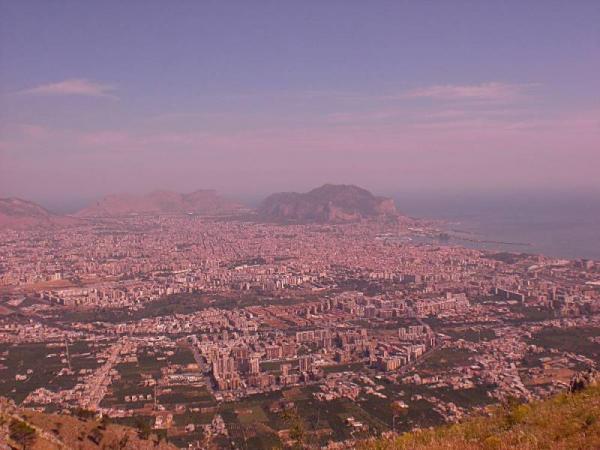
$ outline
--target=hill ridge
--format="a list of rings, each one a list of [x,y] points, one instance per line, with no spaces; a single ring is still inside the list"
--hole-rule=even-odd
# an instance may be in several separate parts
[[[146,436],[142,436],[140,431],[129,427],[113,424],[94,418],[92,414],[86,411],[82,411],[85,415],[76,416],[65,414],[48,414],[21,408],[17,406],[10,400],[0,397],[0,448],[6,448],[38,450],[61,450],[76,449],[87,450],[117,448],[123,450],[176,450],[176,447],[160,439],[157,435],[150,433]]]
[[[15,197],[7,197],[5,198],[0,198],[0,227],[5,228],[26,228],[40,226],[67,225],[77,221],[72,218],[54,213],[34,202]]]
[[[147,194],[139,195],[123,193],[119,194],[109,194],[91,204],[76,213],[77,217],[108,217],[115,216],[157,214],[188,214],[219,215],[239,212],[245,210],[242,205],[234,201],[219,196],[214,189],[200,189],[189,193],[182,193],[166,190],[155,190]]]
[[[382,438],[361,443],[358,448],[364,450],[436,450],[444,449],[477,450],[507,450],[511,449],[532,450],[550,449],[557,450],[591,449],[600,447],[600,386],[596,383],[575,393],[564,392],[548,399],[520,404],[511,401],[506,405],[494,407],[489,416],[473,416],[460,423],[405,433],[397,437]]]

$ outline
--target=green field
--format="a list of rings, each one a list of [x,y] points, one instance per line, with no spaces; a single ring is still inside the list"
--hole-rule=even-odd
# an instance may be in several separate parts
[[[6,368],[0,370],[0,396],[5,396],[19,403],[31,392],[41,387],[54,391],[73,388],[77,382],[77,374],[82,369],[94,369],[99,366],[93,354],[97,351],[92,348],[92,344],[86,341],[78,341],[69,344],[70,362],[75,375],[59,375],[61,369],[68,368],[68,364],[60,361],[66,356],[66,350],[63,343],[59,342],[54,346],[49,346],[45,343],[35,343],[12,345],[4,344],[0,346],[0,356],[5,359],[0,361]],[[19,381],[15,380],[16,375],[27,375],[27,380]],[[32,374],[26,374],[28,370],[32,370]],[[101,343],[99,347],[109,344]]]
[[[117,407],[127,409],[138,409],[151,402],[145,399],[141,401],[125,403],[124,397],[141,394],[145,396],[149,394],[154,395],[154,387],[142,385],[144,379],[150,377],[156,381],[162,378],[162,369],[168,366],[178,365],[183,366],[184,370],[187,365],[195,363],[191,350],[186,347],[178,346],[173,348],[161,348],[145,347],[138,349],[137,362],[119,363],[115,368],[121,377],[113,381],[109,393],[103,400],[101,406],[106,407]],[[205,407],[214,405],[214,399],[204,386],[196,386],[184,384],[175,383],[159,389],[158,402],[170,410],[176,405],[183,404],[189,407]],[[173,351],[172,355],[167,355],[167,350]]]
[[[600,344],[592,342],[589,338],[600,336],[600,327],[582,327],[564,328],[548,327],[541,330],[532,337],[530,343],[546,348],[551,348],[583,355],[599,363],[600,363]]]
[[[418,366],[420,371],[438,372],[447,370],[454,367],[467,366],[471,364],[471,358],[472,354],[469,350],[456,348],[442,348],[434,350],[423,358]]]
[[[231,310],[252,306],[265,306],[281,304],[293,304],[307,302],[306,297],[297,299],[293,298],[276,298],[262,295],[252,292],[230,297],[226,297],[201,293],[183,293],[170,295],[142,304],[136,311],[129,308],[113,309],[108,308],[91,310],[68,310],[62,311],[60,317],[55,318],[59,322],[106,322],[115,323],[131,321],[138,321],[142,319],[166,316],[177,314],[191,314],[212,307]]]
[[[488,341],[496,338],[496,334],[492,329],[488,328],[481,327],[477,328],[471,327],[464,327],[462,328],[444,329],[440,331],[450,336],[455,339],[462,339],[466,341],[477,342],[484,341]]]

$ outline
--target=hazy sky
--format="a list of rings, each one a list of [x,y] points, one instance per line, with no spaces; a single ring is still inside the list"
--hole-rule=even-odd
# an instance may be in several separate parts
[[[457,191],[468,189],[487,191],[530,189],[600,189],[600,1],[447,1],[254,0],[232,1],[64,1],[0,0],[0,196],[16,195],[37,200],[73,199],[123,191],[140,192],[160,188],[188,191],[210,187],[232,196],[251,196],[279,190],[303,190],[325,182],[356,183],[383,194],[405,190]]]

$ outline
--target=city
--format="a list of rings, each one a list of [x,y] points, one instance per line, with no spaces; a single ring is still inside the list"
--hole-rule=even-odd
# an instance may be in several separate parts
[[[183,216],[137,216],[88,221],[79,225],[46,229],[2,230],[1,241],[0,394],[24,406],[48,412],[79,409],[89,410],[120,423],[136,426],[142,420],[180,447],[204,448],[213,445],[260,448],[292,444],[299,436],[292,431],[300,426],[304,441],[319,446],[460,420],[468,413],[509,397],[533,400],[564,390],[575,372],[596,367],[600,361],[600,263],[588,260],[567,260],[523,254],[492,253],[434,241],[415,244],[411,239],[417,234],[435,236],[438,230],[418,221],[368,221],[338,224],[276,224],[219,217]]]
[[[600,450],[600,26],[600,0],[373,0],[176,0],[0,0],[0,450]]]

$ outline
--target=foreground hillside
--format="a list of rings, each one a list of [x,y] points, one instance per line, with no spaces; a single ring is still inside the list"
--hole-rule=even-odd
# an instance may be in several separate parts
[[[145,450],[175,450],[175,447],[158,438],[151,430],[139,430],[114,424],[110,424],[91,418],[78,417],[67,415],[46,414],[18,408],[8,401],[0,397],[0,449],[8,448],[34,450],[54,450],[69,449],[92,450],[96,449]]]
[[[600,449],[600,386],[594,386],[575,394],[561,394],[548,400],[526,404],[499,407],[488,417],[476,417],[459,424],[404,434],[398,438],[372,442],[364,446],[364,450],[452,450],[456,449],[465,450],[493,449],[498,450],[519,449],[524,450],[553,449],[551,450]]]

